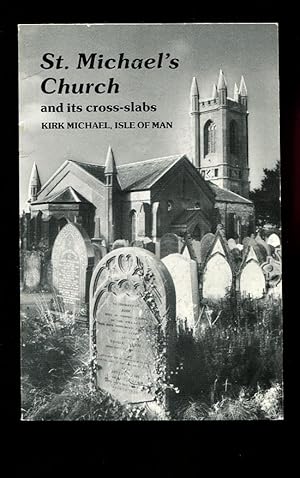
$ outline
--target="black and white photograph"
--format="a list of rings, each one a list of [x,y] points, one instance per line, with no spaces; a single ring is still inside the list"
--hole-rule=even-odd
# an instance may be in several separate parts
[[[281,189],[278,23],[164,23],[18,24],[19,146],[19,213],[21,421],[279,421],[284,419]]]

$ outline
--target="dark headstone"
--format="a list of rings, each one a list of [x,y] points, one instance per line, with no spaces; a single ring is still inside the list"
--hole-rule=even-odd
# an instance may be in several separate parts
[[[204,235],[201,241],[200,246],[201,263],[204,263],[207,257],[213,243],[215,239],[215,235],[211,233],[208,233]]]
[[[162,237],[160,241],[160,258],[162,258],[170,254],[176,253],[180,253],[183,246],[183,242],[182,240],[177,234],[173,233],[167,233],[162,236]]]
[[[86,232],[80,225],[72,223],[68,223],[61,229],[56,238],[53,246],[51,259],[53,270],[53,285],[61,302],[64,310],[79,315],[81,310],[85,310],[88,302],[88,295],[89,287],[92,271],[94,264],[94,250],[91,242]]]
[[[174,342],[176,330],[175,319],[175,292],[173,282],[165,265],[152,254],[140,248],[127,247],[112,251],[99,262],[93,273],[90,290],[90,321],[92,356],[96,363],[96,374],[95,378],[96,386],[108,392],[122,403],[146,403],[153,409],[156,405],[161,413],[168,407],[169,395],[160,389],[159,383],[166,382],[167,376],[174,365]],[[158,392],[162,393],[160,402]]]
[[[40,286],[41,278],[41,256],[40,252],[36,251],[25,251],[23,257],[23,271],[24,291],[33,292],[39,290]]]

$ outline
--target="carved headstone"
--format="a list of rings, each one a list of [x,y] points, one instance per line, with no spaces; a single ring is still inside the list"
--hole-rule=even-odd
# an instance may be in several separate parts
[[[38,290],[40,286],[41,278],[41,254],[37,251],[25,251],[23,258],[23,270],[24,290],[29,292],[33,292]]]
[[[114,250],[104,257],[98,264],[93,273],[90,290],[90,315],[91,351],[96,371],[96,386],[108,392],[122,403],[147,403],[152,409],[156,404],[161,411],[168,407],[168,395],[165,391],[160,395],[160,383],[165,383],[174,363],[174,341],[176,332],[175,313],[175,292],[172,279],[165,265],[151,253],[140,248],[128,247]]]
[[[171,254],[161,260],[166,266],[170,273],[174,283],[176,295],[176,318],[186,324],[189,329],[194,329],[194,327],[199,315],[199,291],[198,282],[197,263],[193,260],[187,258],[180,254],[176,253],[177,254]]]
[[[88,294],[90,281],[94,264],[94,249],[90,240],[86,232],[80,225],[72,223],[67,223],[58,234],[53,245],[51,261],[52,263],[52,275],[53,285],[62,304],[62,308],[67,312],[71,312],[76,315],[85,310],[88,303]]]
[[[175,253],[180,253],[183,246],[183,242],[182,240],[177,234],[173,233],[167,233],[162,236],[162,237],[160,241],[160,258],[166,257],[167,255]]]

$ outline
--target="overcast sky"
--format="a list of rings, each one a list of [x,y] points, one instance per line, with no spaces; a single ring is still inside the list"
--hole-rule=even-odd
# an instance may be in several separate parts
[[[233,86],[244,74],[249,96],[249,159],[251,188],[259,187],[264,167],[272,168],[279,158],[279,94],[277,28],[276,24],[205,24],[143,25],[23,25],[19,26],[20,170],[20,207],[24,209],[28,196],[28,183],[33,161],[37,163],[42,185],[67,158],[92,163],[104,164],[108,145],[112,146],[117,164],[121,164],[179,153],[191,154],[190,105],[189,95],[192,77],[197,77],[201,98],[210,97],[213,83],[217,82],[219,69],[223,68],[228,86],[228,96],[233,97]],[[100,53],[106,58],[117,57],[122,51],[128,59],[156,57],[162,52],[179,59],[179,66],[176,70],[167,68],[134,70],[76,69],[78,53]],[[173,121],[173,129],[143,129],[121,130],[87,129],[78,131],[68,130],[41,130],[41,121],[76,121]],[[47,77],[64,78],[68,83],[105,82],[112,76],[120,86],[120,92],[116,94],[63,95],[54,94],[46,95],[41,90],[41,81]],[[158,111],[150,113],[66,113],[41,113],[41,105],[57,105],[63,101],[64,111],[67,103],[75,103],[84,107],[90,104],[100,105],[119,104],[124,105],[130,102],[156,104]],[[47,52],[62,55],[70,69],[46,70],[41,69],[42,55]]]

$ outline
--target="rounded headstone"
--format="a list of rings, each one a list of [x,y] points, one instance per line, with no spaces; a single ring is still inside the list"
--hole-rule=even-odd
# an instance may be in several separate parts
[[[84,229],[80,225],[72,223],[68,223],[58,232],[53,246],[51,259],[52,265],[52,280],[58,296],[62,302],[64,310],[75,314],[79,313],[81,309],[85,307],[88,302],[88,291],[91,275],[91,271],[94,264],[95,255],[91,240]]]
[[[93,273],[90,288],[90,312],[91,352],[95,366],[95,380],[96,386],[108,392],[122,403],[144,403],[156,405],[160,382],[166,383],[170,371],[175,364],[175,338],[176,330],[175,313],[176,309],[174,284],[166,265],[151,253],[141,248],[127,247],[111,251],[98,263]],[[167,392],[163,391],[159,404],[163,409],[167,404]]]
[[[273,233],[268,237],[267,242],[267,243],[275,248],[278,247],[280,247],[281,243],[280,239],[278,235],[274,233]]]

